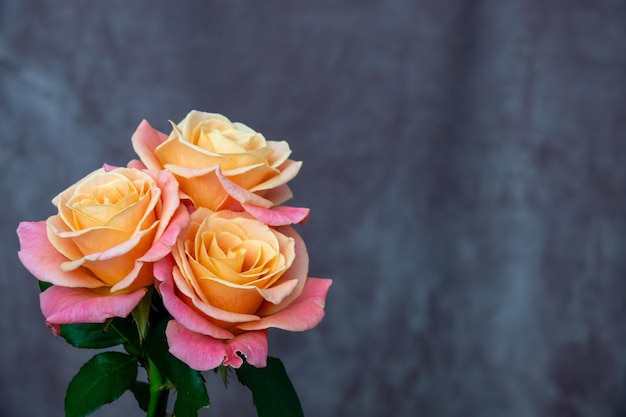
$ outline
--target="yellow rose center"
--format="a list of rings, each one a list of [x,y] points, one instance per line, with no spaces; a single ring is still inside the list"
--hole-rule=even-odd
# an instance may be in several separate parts
[[[266,142],[263,136],[238,130],[232,126],[226,125],[222,122],[217,120],[209,120],[199,124],[194,129],[191,138],[189,139],[191,143],[211,152],[219,154],[240,154],[260,149],[266,147]]]
[[[57,196],[53,202],[58,208],[58,214],[50,217],[47,221],[47,230],[48,238],[53,246],[69,260],[60,266],[63,270],[70,271],[80,267],[88,269],[106,286],[113,286],[129,274],[135,266],[135,261],[150,249],[158,226],[157,209],[162,192],[152,177],[138,170],[123,168],[117,168],[107,172],[101,168]],[[94,257],[90,255],[103,253],[118,246],[114,252],[109,252],[105,257]]]
[[[146,213],[150,200],[151,185],[148,181],[141,179],[131,180],[117,173],[111,172],[98,174],[89,180],[79,185],[74,193],[60,209],[61,213],[70,229],[76,231],[90,228],[107,227],[130,233],[134,232],[143,223],[152,224],[155,220],[155,213]],[[147,222],[141,222],[142,217],[147,214]]]
[[[190,288],[194,288],[199,298],[220,309],[238,313],[253,314],[263,300],[257,289],[266,289],[272,286],[290,266],[293,259],[293,241],[256,220],[245,218],[230,219],[220,218],[218,214],[202,219],[195,212],[195,216],[201,223],[193,222],[188,238],[179,244],[174,254],[178,264],[182,266],[181,271]]]

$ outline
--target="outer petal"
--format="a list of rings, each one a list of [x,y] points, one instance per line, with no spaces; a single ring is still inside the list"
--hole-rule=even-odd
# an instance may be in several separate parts
[[[297,284],[293,290],[277,304],[270,302],[264,303],[256,313],[261,316],[268,316],[281,310],[291,304],[301,293],[307,280],[309,261],[307,249],[305,244],[302,238],[292,226],[284,226],[276,229],[285,235],[294,239],[295,247],[295,259],[290,267],[274,285],[277,287],[286,281],[297,280]],[[265,298],[271,302],[271,296],[270,299]]]
[[[115,295],[109,295],[101,291],[83,288],[69,288],[54,285],[39,295],[42,312],[48,324],[91,323],[101,323],[112,317],[126,317],[137,305],[148,290],[144,288],[131,293]]]
[[[222,364],[236,368],[240,367],[243,361],[236,353],[241,352],[250,364],[257,367],[266,367],[268,348],[266,331],[258,331],[241,334],[230,340],[221,340],[197,333],[191,331],[181,325],[177,321],[173,320],[168,323],[166,334],[170,352],[176,357],[194,369],[200,371],[212,370]]]
[[[280,167],[280,174],[250,189],[253,192],[272,189],[277,187],[286,183],[295,177],[298,173],[302,165],[302,161],[298,161],[286,160]]]
[[[310,213],[310,209],[306,208],[302,208],[283,206],[274,207],[270,209],[249,204],[243,203],[242,206],[244,210],[252,215],[259,220],[268,225],[273,226],[280,226],[294,224],[298,223],[303,224],[308,220]]]
[[[47,237],[45,220],[39,222],[23,222],[19,224],[17,231],[20,243],[19,259],[31,274],[40,280],[67,287],[75,287],[96,288],[104,286],[103,282],[93,277],[85,270],[81,269],[65,272],[61,270],[61,264],[69,260],[58,252],[50,243]]]
[[[160,224],[157,232],[157,236],[163,235],[164,230],[177,211],[180,205],[179,190],[179,185],[173,174],[165,170],[158,171],[158,172],[147,170],[144,172],[153,177],[161,191],[161,209],[159,215]]]
[[[288,158],[291,154],[290,147],[286,141],[272,141],[270,140],[266,142],[267,145],[272,151],[268,159],[270,166],[277,167],[283,164]]]
[[[284,281],[279,284],[266,289],[256,288],[257,292],[262,296],[264,300],[276,305],[282,302],[287,297],[294,292],[299,283],[297,279],[292,279]]]
[[[146,262],[154,262],[166,256],[170,251],[181,231],[189,223],[189,212],[184,205],[180,205],[171,219],[168,226],[152,247],[146,254],[142,256],[140,260]]]
[[[135,159],[129,161],[127,165],[128,168],[132,168],[142,170],[147,168],[145,164],[139,160]]]
[[[286,183],[275,188],[268,190],[264,193],[264,198],[272,201],[274,205],[279,205],[287,201],[293,197],[293,194],[290,188]]]
[[[258,368],[266,366],[268,351],[267,330],[248,332],[237,336],[233,339],[227,341],[227,350],[228,358],[224,361],[224,365],[229,365],[235,368],[239,368],[244,361],[237,354],[238,351],[244,355],[248,363]]]
[[[257,321],[241,324],[235,327],[244,330],[258,330],[273,327],[291,331],[303,331],[311,329],[319,324],[324,316],[325,301],[329,288],[333,281],[329,279],[308,278],[301,294],[294,302],[282,310],[272,315],[264,317]]]
[[[218,167],[215,171],[215,173],[223,188],[232,198],[241,203],[245,203],[261,207],[269,208],[274,205],[271,201],[251,192],[229,180]]]
[[[134,150],[146,166],[151,169],[162,169],[161,164],[154,152],[159,145],[167,139],[167,135],[152,128],[146,120],[143,120],[133,134],[131,139]]]

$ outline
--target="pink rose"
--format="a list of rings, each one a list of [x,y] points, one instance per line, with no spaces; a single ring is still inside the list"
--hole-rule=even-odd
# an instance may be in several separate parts
[[[172,251],[172,257],[164,258],[155,265],[155,275],[164,304],[174,319],[168,323],[166,331],[171,353],[196,370],[208,370],[223,364],[237,368],[243,363],[237,352],[243,354],[249,363],[257,367],[265,367],[267,356],[267,328],[274,327],[292,331],[304,331],[314,327],[323,319],[326,294],[331,284],[329,279],[307,278],[308,256],[304,242],[291,226],[270,227],[246,213],[227,211],[214,212],[205,208],[199,208],[191,214],[188,227],[182,231]]]
[[[40,295],[41,307],[48,324],[57,333],[59,324],[76,323],[100,323],[111,317],[126,317],[139,302],[153,281],[153,263],[168,254],[180,231],[188,221],[188,211],[180,204],[178,185],[172,174],[166,171],[143,170],[107,167],[93,172],[55,197],[53,201],[59,212],[45,221],[20,223],[17,231],[21,246],[18,256],[25,266],[37,279],[54,284]]]
[[[192,200],[195,207],[205,207],[216,211],[224,209],[248,212],[272,226],[304,222],[308,218],[309,209],[278,206],[291,198],[292,194],[287,184],[299,171],[301,164],[288,158],[292,152],[285,141],[268,141],[259,133],[240,123],[231,123],[229,119],[219,114],[192,111],[178,125],[174,125],[170,137],[152,128],[145,120],[141,123],[132,138],[133,147],[145,166],[152,169],[167,169],[175,175],[185,196]]]

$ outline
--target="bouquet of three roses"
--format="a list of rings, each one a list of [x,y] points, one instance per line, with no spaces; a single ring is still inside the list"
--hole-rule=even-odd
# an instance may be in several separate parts
[[[81,368],[68,386],[65,401],[66,416],[84,417],[130,390],[148,416],[165,416],[170,390],[177,392],[172,413],[178,417],[196,416],[199,408],[210,406],[202,371],[216,370],[225,380],[233,368],[239,380],[251,389],[259,416],[302,415],[298,398],[279,359],[268,357],[267,330],[272,327],[290,331],[303,331],[313,328],[323,319],[325,299],[332,280],[308,277],[307,247],[292,225],[306,222],[310,210],[283,205],[292,195],[287,183],[298,173],[301,163],[289,159],[291,151],[287,143],[268,140],[242,123],[232,123],[222,115],[193,111],[167,135],[142,122],[132,137],[132,144],[139,158],[122,167],[103,166],[65,190],[52,200],[59,211],[44,221],[19,223],[20,261],[41,283],[40,305],[48,327],[75,347],[101,349],[122,345],[123,349],[98,353]],[[146,370],[145,382],[137,377],[140,367]]]

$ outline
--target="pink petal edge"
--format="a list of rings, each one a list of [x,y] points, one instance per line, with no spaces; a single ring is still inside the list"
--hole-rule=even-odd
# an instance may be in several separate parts
[[[275,206],[279,205],[289,200],[294,196],[290,188],[287,184],[283,184],[275,188],[269,190],[264,194],[264,198],[272,201]]]
[[[40,294],[40,303],[42,312],[48,325],[79,323],[101,323],[112,317],[126,317],[135,308],[147,291],[145,288],[129,293],[114,295],[107,295],[100,292],[85,288],[68,288],[54,285]]]
[[[18,257],[27,270],[39,280],[67,287],[83,287],[96,288],[104,286],[102,282],[96,279],[81,269],[65,272],[61,270],[61,265],[69,260],[60,253],[52,246],[47,237],[45,220],[37,222],[21,222],[18,227],[17,232],[20,243],[20,249],[18,252]]]
[[[270,208],[266,208],[246,203],[241,203],[244,210],[259,220],[270,226],[280,226],[294,224],[303,224],[307,222],[310,215],[310,209],[306,208],[302,208],[285,206],[278,206]]]
[[[160,170],[162,167],[160,162],[154,153],[157,147],[167,139],[167,135],[154,129],[146,120],[143,120],[132,135],[131,140],[133,148],[147,168]]]
[[[318,325],[324,317],[325,300],[329,289],[332,283],[332,279],[308,278],[302,292],[299,297],[281,311],[262,318],[259,320],[235,326],[240,329],[249,331],[265,329],[271,327],[277,328],[289,331],[303,331],[311,329]]]
[[[255,206],[269,208],[274,205],[271,201],[251,192],[229,180],[222,172],[218,165],[215,173],[223,188],[232,198],[241,203],[251,204]]]
[[[182,203],[177,209],[168,226],[149,251],[141,257],[141,261],[148,262],[154,262],[166,256],[171,252],[171,248],[176,242],[176,240],[182,229],[186,227],[189,221],[189,211]]]
[[[132,160],[127,163],[127,168],[137,169],[142,170],[147,169],[147,168],[144,163],[139,160],[135,159]]]
[[[169,346],[169,351],[176,357],[194,369],[200,371],[206,371],[222,365],[238,368],[242,365],[243,361],[238,352],[244,355],[248,363],[256,367],[265,367],[268,353],[267,330],[248,332],[227,340],[216,339],[209,336],[193,332],[183,326],[175,320],[171,320],[166,329],[166,334]]]

